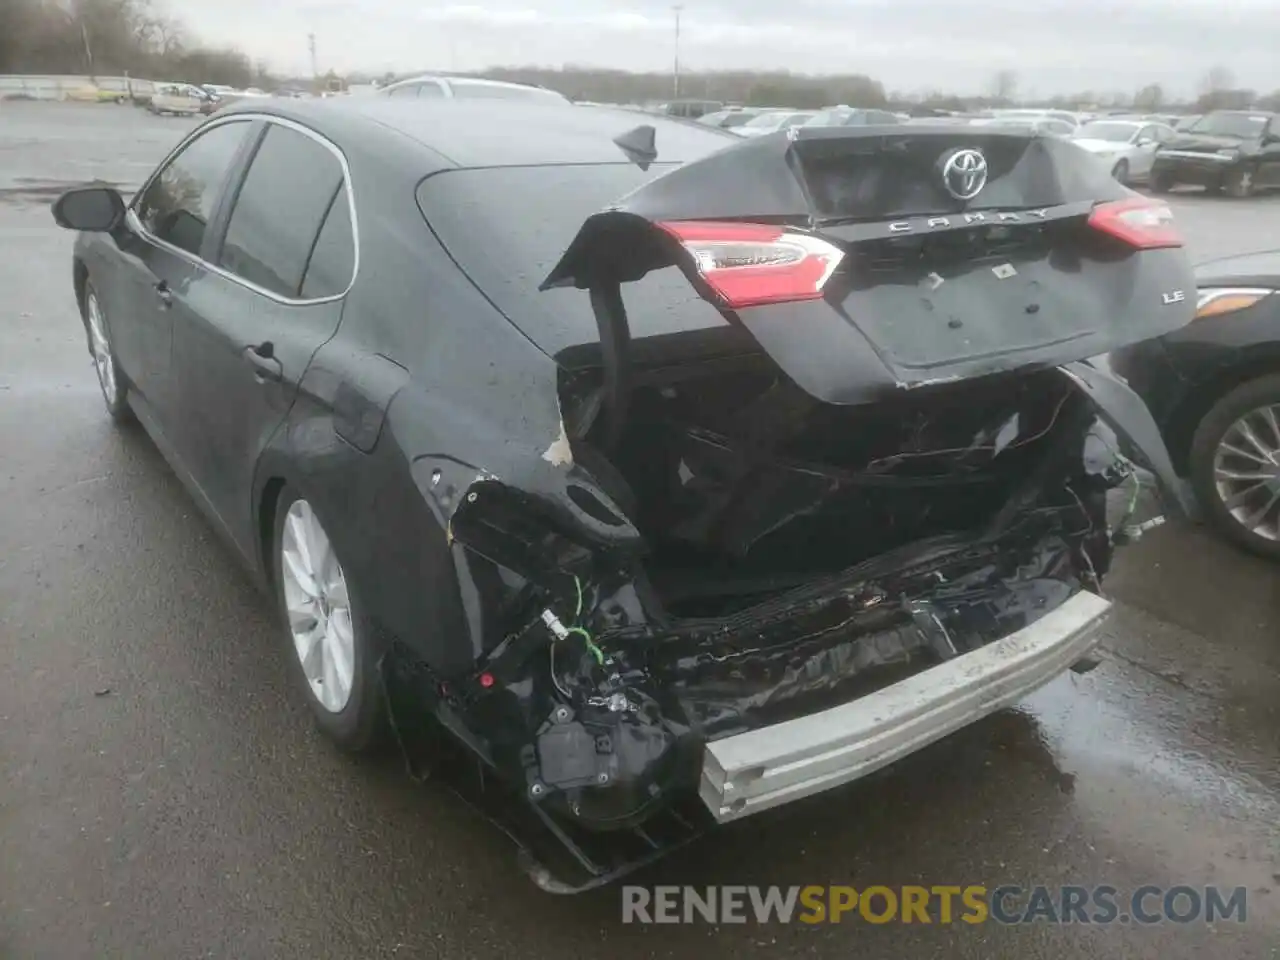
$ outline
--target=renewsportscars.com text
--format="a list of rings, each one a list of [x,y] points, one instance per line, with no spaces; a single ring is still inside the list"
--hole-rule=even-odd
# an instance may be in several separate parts
[[[642,887],[622,886],[622,919],[624,923],[837,923],[841,922],[951,924],[1134,924],[1246,922],[1246,888],[1143,885],[1125,893],[1114,886],[984,886],[980,885],[888,886],[726,886],[700,888],[673,886]]]

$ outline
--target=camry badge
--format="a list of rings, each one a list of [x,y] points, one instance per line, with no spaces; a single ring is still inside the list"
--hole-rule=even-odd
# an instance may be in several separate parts
[[[988,165],[985,157],[978,149],[960,149],[949,155],[943,163],[941,173],[943,184],[946,190],[957,200],[968,201],[977,196],[986,185],[988,177]]]

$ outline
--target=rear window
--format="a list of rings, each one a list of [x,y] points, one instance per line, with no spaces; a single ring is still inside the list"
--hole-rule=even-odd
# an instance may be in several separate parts
[[[536,338],[567,347],[595,340],[582,337],[583,330],[595,331],[595,323],[586,291],[568,288],[539,292],[537,288],[560,259],[586,219],[612,205],[632,191],[678,165],[656,163],[646,172],[631,164],[569,165],[450,170],[427,178],[418,189],[419,204],[434,232],[458,264],[505,314],[520,325],[539,324],[542,329],[525,331]],[[687,329],[691,311],[703,311],[707,327],[725,323],[715,308],[700,299],[684,276],[674,267],[657,271],[623,288],[633,338],[638,339]]]
[[[474,99],[527,100],[541,102],[564,103],[566,98],[555,92],[531,87],[507,86],[473,83],[454,80],[452,86],[454,96],[458,98]]]

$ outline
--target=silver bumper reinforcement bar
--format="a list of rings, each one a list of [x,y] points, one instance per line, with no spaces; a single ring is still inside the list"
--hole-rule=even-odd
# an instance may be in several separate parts
[[[718,822],[730,821],[856,780],[1023,698],[1086,656],[1099,640],[1099,629],[1111,607],[1110,602],[1090,592],[1081,592],[1030,625],[1002,639],[928,669],[874,693],[824,711],[706,744],[700,783],[700,796]]]

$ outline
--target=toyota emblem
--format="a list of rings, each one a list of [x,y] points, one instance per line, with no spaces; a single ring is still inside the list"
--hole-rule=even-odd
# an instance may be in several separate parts
[[[946,160],[942,168],[942,178],[944,187],[956,200],[967,201],[977,196],[986,185],[988,177],[988,164],[983,154],[978,149],[962,149],[954,152]]]

